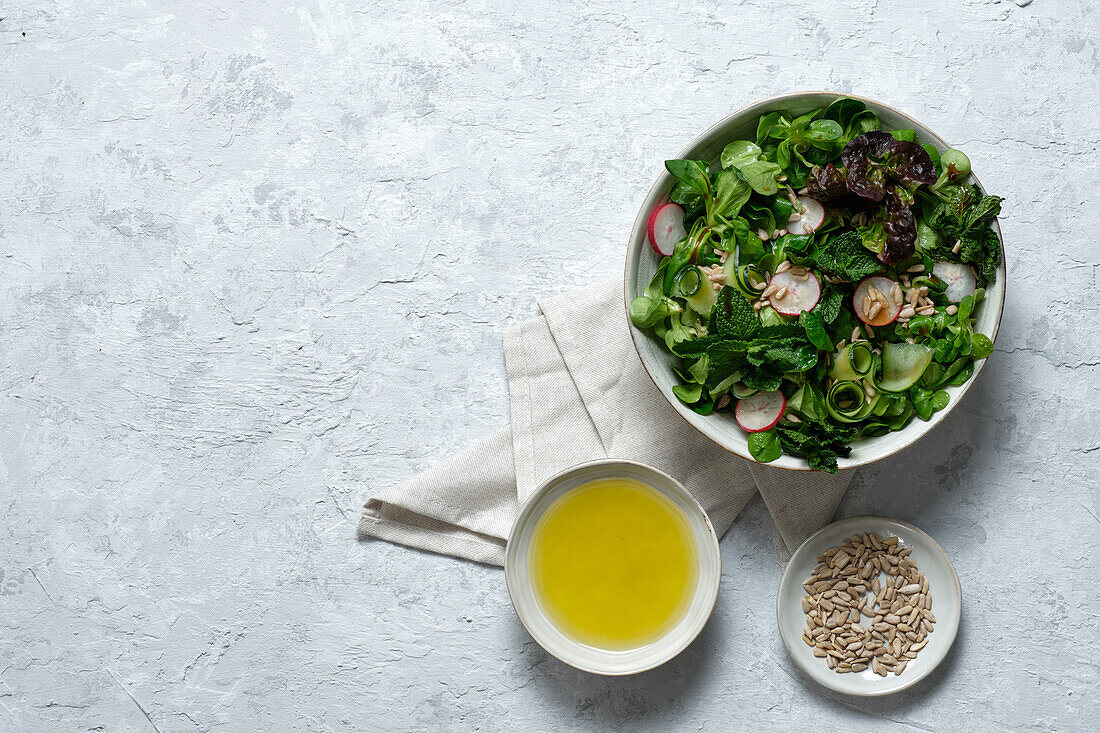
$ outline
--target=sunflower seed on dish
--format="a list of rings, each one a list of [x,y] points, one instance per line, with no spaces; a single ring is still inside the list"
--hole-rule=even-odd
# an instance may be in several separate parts
[[[899,675],[927,642],[935,620],[927,608],[930,604],[928,582],[911,558],[912,549],[901,545],[897,537],[882,539],[872,533],[857,535],[818,556],[813,576],[803,586],[808,595],[802,598],[802,608],[807,620],[802,640],[810,645],[813,656],[826,659],[829,667],[838,673],[860,672],[869,668],[880,676]],[[871,305],[882,306],[875,297]]]

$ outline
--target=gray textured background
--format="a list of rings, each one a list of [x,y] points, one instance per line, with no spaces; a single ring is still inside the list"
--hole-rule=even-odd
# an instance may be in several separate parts
[[[1097,727],[1098,409],[1097,273],[1100,269],[1098,6],[1085,0],[789,3],[569,2],[550,10],[492,2],[87,3],[15,1],[0,8],[0,638],[0,729],[10,730],[683,729],[863,727],[932,730],[1083,730]],[[617,272],[636,207],[663,160],[717,118],[763,95],[811,87],[853,91],[884,100],[918,117],[968,153],[986,185],[1006,197],[1009,298],[997,350],[968,399],[928,440],[858,476],[840,513],[884,512],[918,523],[940,541],[955,561],[966,597],[960,638],[943,668],[910,691],[882,700],[849,699],[813,687],[788,660],[775,631],[773,601],[780,569],[768,514],[756,499],[724,538],[724,588],[711,624],[689,651],[663,668],[632,679],[595,679],[546,657],[514,620],[500,571],[354,538],[355,517],[369,487],[403,480],[507,421],[500,331],[535,312],[535,299]]]

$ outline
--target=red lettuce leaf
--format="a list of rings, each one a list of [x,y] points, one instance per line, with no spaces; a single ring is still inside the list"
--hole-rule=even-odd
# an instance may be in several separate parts
[[[914,142],[896,140],[889,132],[871,131],[862,134],[850,141],[841,152],[841,161],[848,170],[847,185],[850,190],[860,196],[881,202],[886,197],[891,183],[930,184],[936,182],[935,167],[925,148]]]
[[[897,264],[913,255],[917,234],[915,218],[910,201],[895,187],[891,187],[886,200],[885,210],[886,216],[882,223],[886,235],[884,248],[879,256],[880,260],[888,264]]]
[[[838,168],[831,162],[823,167],[816,166],[811,170],[807,185],[809,194],[818,200],[827,203],[833,203],[842,201],[851,195],[846,182],[846,171],[842,168]]]

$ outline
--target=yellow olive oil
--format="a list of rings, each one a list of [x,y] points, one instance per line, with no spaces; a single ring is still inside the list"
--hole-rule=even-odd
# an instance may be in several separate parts
[[[687,517],[669,498],[641,482],[624,479],[602,479],[583,484],[558,497],[539,520],[532,535],[530,568],[535,594],[548,617],[562,632],[579,643],[606,650],[635,649],[657,640],[673,627],[685,614],[697,583],[698,553]]]

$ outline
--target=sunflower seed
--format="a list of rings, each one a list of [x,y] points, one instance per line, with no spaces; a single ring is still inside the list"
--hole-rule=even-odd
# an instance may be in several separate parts
[[[927,581],[910,558],[911,548],[903,547],[895,536],[884,540],[871,533],[859,534],[820,555],[812,577],[804,586],[808,594],[801,599],[807,622],[802,639],[810,646],[815,657],[826,659],[830,667],[839,673],[864,670],[869,666],[880,674],[899,673],[919,649],[934,620],[927,617],[924,605],[928,602]],[[863,617],[871,619],[865,626],[860,623]],[[871,306],[881,305],[877,297]],[[865,595],[869,590],[874,598]]]

